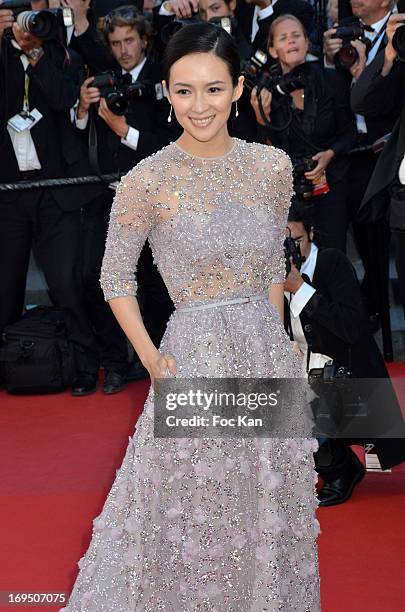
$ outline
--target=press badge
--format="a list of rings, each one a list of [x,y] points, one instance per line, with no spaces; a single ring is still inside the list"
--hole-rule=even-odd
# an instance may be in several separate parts
[[[41,120],[42,115],[36,108],[31,111],[23,111],[15,115],[8,120],[8,126],[10,127],[18,133],[29,130]]]

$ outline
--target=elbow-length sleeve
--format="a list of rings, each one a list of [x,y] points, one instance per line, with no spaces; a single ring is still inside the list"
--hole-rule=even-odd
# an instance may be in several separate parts
[[[154,220],[154,215],[150,197],[151,181],[147,171],[142,168],[142,163],[122,178],[118,186],[112,206],[104,256],[102,265],[100,281],[106,302],[115,297],[136,296],[137,286],[135,273],[141,250],[153,226]]]
[[[281,150],[272,148],[277,153],[273,159],[270,175],[272,183],[272,205],[274,213],[274,254],[272,283],[283,283],[285,279],[286,269],[284,250],[284,243],[286,235],[286,229],[288,214],[293,194],[293,186],[292,163],[288,155]]]

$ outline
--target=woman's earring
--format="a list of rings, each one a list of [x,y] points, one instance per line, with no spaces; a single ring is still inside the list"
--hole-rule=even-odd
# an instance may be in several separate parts
[[[238,117],[239,115],[238,106],[238,102],[239,101],[235,100],[235,117]]]
[[[171,104],[169,115],[167,121],[169,123],[171,123],[172,119],[172,112],[173,108]]]

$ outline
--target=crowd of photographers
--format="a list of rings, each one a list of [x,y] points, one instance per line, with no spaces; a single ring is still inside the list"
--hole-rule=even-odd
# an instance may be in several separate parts
[[[212,21],[233,35],[240,53],[245,82],[244,93],[229,120],[230,135],[283,148],[293,160],[295,196],[290,214],[287,260],[290,269],[285,286],[287,322],[290,335],[308,355],[308,369],[323,367],[327,360],[351,369],[356,376],[387,377],[387,371],[372,334],[379,326],[388,282],[383,273],[391,234],[395,245],[400,288],[405,301],[404,213],[405,193],[405,126],[400,118],[404,105],[405,17],[392,0],[352,0],[348,2],[329,2],[327,15],[322,13],[323,2],[298,0],[167,0],[161,3],[73,0],[1,0],[0,5],[0,159],[0,198],[0,330],[20,319],[23,310],[26,279],[31,249],[46,279],[52,301],[69,313],[69,339],[74,351],[73,395],[84,396],[97,390],[99,367],[105,367],[104,393],[120,392],[127,380],[145,377],[146,372],[136,355],[129,358],[127,341],[102,296],[99,279],[115,181],[141,160],[177,138],[181,130],[170,110],[161,81],[160,60],[167,41],[176,30],[198,19]],[[139,299],[146,329],[158,346],[173,306],[146,242],[138,266]],[[345,501],[364,473],[364,467],[338,443],[324,455],[324,476],[332,485],[324,490],[324,506]],[[361,290],[345,252],[349,224],[365,270]],[[380,461],[385,468],[404,459],[402,444],[380,445]],[[103,177],[97,182],[54,184],[48,180],[91,176]],[[27,181],[35,185],[28,190],[19,187]]]

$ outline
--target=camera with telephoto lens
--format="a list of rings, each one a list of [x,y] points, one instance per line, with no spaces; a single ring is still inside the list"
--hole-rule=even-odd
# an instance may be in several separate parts
[[[405,62],[405,25],[400,25],[396,30],[393,36],[392,40],[392,44],[393,48],[397,51],[399,61]]]
[[[300,245],[298,241],[289,236],[284,241],[284,251],[286,263],[286,275],[290,274],[291,268],[291,260],[299,271],[302,265],[302,264],[306,259],[306,257],[302,255],[300,249]]]
[[[244,77],[244,86],[250,93],[256,86],[260,89],[264,86],[264,82],[266,82],[268,76],[264,69],[268,61],[268,55],[259,49],[251,57],[242,62],[241,73]]]
[[[62,8],[48,9],[32,10],[31,3],[26,0],[4,0],[0,6],[0,10],[4,9],[11,10],[16,21],[22,31],[30,34],[42,40],[47,40],[59,38],[61,29],[74,25],[73,13],[71,8]],[[12,32],[7,35],[10,37]]]
[[[274,95],[286,96],[290,94],[296,90],[305,88],[305,79],[303,75],[295,73],[295,75],[292,70],[291,72],[285,74],[279,75],[270,75],[264,84],[264,87]]]
[[[163,87],[161,83],[139,82],[141,81],[132,82],[132,78],[130,74],[118,75],[111,71],[107,71],[100,74],[94,78],[93,82],[89,83],[88,87],[95,87],[99,89],[101,97],[105,99],[108,109],[116,115],[122,116],[127,112],[130,101],[140,98],[159,100],[164,97]]]
[[[351,41],[358,40],[366,45],[366,54],[369,51],[371,44],[370,40],[365,35],[365,30],[358,20],[349,19],[341,21],[332,37],[342,39],[342,48],[334,55],[334,63],[336,68],[349,69],[354,65],[359,58],[359,55],[356,49],[352,46]]]
[[[317,165],[317,161],[310,158],[306,157],[299,160],[293,160],[293,185],[295,193],[297,197],[307,199],[311,197],[314,189],[314,183],[305,177],[305,173],[313,170]]]
[[[263,88],[267,89],[272,95],[279,96],[286,96],[290,94],[294,91],[305,87],[305,78],[303,74],[305,67],[299,66],[285,74],[271,73],[265,69],[268,59],[267,55],[258,49],[254,55],[243,63],[241,74],[245,77],[244,86],[249,92],[256,87],[260,90]]]

